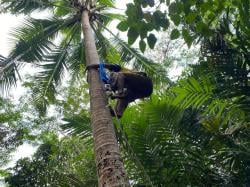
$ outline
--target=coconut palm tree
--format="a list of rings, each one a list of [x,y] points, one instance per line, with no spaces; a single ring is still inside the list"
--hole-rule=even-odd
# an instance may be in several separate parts
[[[26,19],[22,26],[13,30],[12,34],[15,44],[10,54],[7,58],[1,56],[0,61],[1,75],[0,84],[5,90],[14,84],[18,76],[18,71],[23,63],[30,63],[40,70],[34,76],[33,82],[30,85],[32,89],[32,102],[39,110],[42,115],[45,114],[48,104],[55,102],[57,94],[57,87],[61,82],[65,72],[69,72],[69,75],[72,80],[78,78],[81,73],[84,73],[84,66],[92,64],[98,64],[102,60],[112,63],[119,63],[124,65],[124,62],[133,61],[133,65],[138,68],[143,68],[147,71],[154,72],[154,64],[146,59],[120,39],[111,33],[115,38],[111,41],[106,38],[102,32],[113,18],[120,19],[124,19],[121,15],[109,13],[107,10],[114,7],[113,0],[107,0],[92,1],[88,0],[23,0],[19,1],[7,0],[2,0],[1,3],[5,10],[15,14],[23,14],[27,15]],[[122,161],[119,151],[111,116],[108,107],[107,98],[98,74],[97,70],[92,69],[88,71],[88,78],[90,98],[91,123],[94,140],[95,157],[97,169],[99,186],[129,186],[129,182]],[[47,17],[43,19],[37,19],[37,12]]]

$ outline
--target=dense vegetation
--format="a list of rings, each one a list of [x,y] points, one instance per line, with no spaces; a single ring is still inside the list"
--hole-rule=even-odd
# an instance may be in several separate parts
[[[250,44],[250,0],[244,0],[177,0],[173,1],[136,0],[127,5],[126,16],[108,13],[108,18],[119,18],[118,29],[127,33],[128,44],[117,37],[107,39],[99,31],[105,30],[110,19],[104,19],[104,25],[94,26],[97,46],[101,59],[111,63],[129,64],[137,69],[146,71],[154,79],[155,87],[154,93],[149,100],[139,101],[129,107],[121,120],[114,119],[116,133],[127,173],[133,186],[248,186],[250,182]],[[16,14],[23,13],[29,14],[34,8],[46,9],[48,4],[56,9],[54,18],[49,20],[38,20],[30,17],[23,28],[17,28],[14,36],[18,42],[9,57],[1,57],[0,61],[3,68],[5,63],[14,59],[31,63],[38,63],[38,67],[43,69],[40,73],[26,80],[25,86],[32,101],[21,98],[22,105],[16,105],[9,99],[1,98],[0,122],[1,164],[11,151],[24,142],[36,142],[39,146],[32,159],[25,158],[18,161],[14,167],[0,172],[10,186],[97,186],[97,180],[90,123],[87,86],[83,73],[84,62],[82,48],[79,42],[80,35],[77,25],[72,24],[76,18],[65,17],[68,13],[66,1],[55,0],[38,2],[34,0],[15,2],[8,0],[1,0],[6,10]],[[166,71],[170,71],[172,62],[181,63],[185,57],[189,64],[176,81],[166,78]],[[11,69],[13,63],[1,77],[1,85],[5,91],[15,81],[17,68]],[[162,57],[153,62],[131,47],[137,40],[141,52],[152,55],[154,50],[164,49],[158,56]],[[178,48],[180,58],[174,58],[175,54],[169,54],[170,46],[183,46],[182,41],[190,48],[185,55],[182,48]],[[58,47],[52,40],[58,32],[59,26],[64,37]],[[69,80],[66,85],[60,84],[62,72],[66,69],[69,73]],[[192,46],[199,49],[198,57],[186,58],[189,54],[194,55]],[[158,32],[168,33],[168,40],[157,35]],[[46,110],[53,105],[54,110],[52,118]],[[98,1],[110,7],[111,0],[101,1]],[[27,48],[19,48],[26,45],[30,55],[23,52]],[[152,51],[146,52],[147,44]],[[199,59],[197,63],[192,62],[195,58]],[[75,39],[69,37],[74,33]],[[34,38],[33,31],[38,33]]]

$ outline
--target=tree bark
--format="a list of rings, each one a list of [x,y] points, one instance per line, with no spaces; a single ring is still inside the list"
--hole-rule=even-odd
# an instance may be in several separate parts
[[[106,95],[101,81],[99,77],[98,71],[94,69],[89,69],[88,76],[90,99],[91,124],[93,133],[95,158],[97,169],[99,187],[107,187],[130,186],[129,181],[124,168],[119,150],[114,128],[111,115],[108,106],[108,100]],[[93,33],[90,25],[89,20],[88,10],[84,10],[82,14],[82,27],[84,35],[84,41],[87,65],[94,64],[99,64],[99,59],[96,47]]]

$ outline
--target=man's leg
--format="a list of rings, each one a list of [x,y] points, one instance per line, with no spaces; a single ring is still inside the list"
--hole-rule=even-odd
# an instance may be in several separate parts
[[[117,99],[117,102],[115,108],[115,112],[118,118],[121,118],[123,114],[129,103],[128,99]]]

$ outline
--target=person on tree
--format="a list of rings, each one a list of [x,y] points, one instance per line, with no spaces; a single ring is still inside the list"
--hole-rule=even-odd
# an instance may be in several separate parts
[[[111,89],[115,94],[111,96],[111,99],[117,99],[117,104],[116,102],[115,110],[111,109],[111,115],[116,117],[121,118],[129,103],[130,103],[136,100],[136,99],[140,99],[148,97],[152,94],[153,90],[153,85],[152,81],[147,75],[145,72],[140,72],[134,71],[128,70],[130,69],[123,68],[119,65],[115,64],[94,64],[96,65],[91,65],[87,67],[87,69],[92,68],[100,69],[99,70],[101,78],[104,82],[104,83],[109,85]],[[104,68],[109,69],[110,73],[109,77],[107,77],[106,73],[104,69]]]

